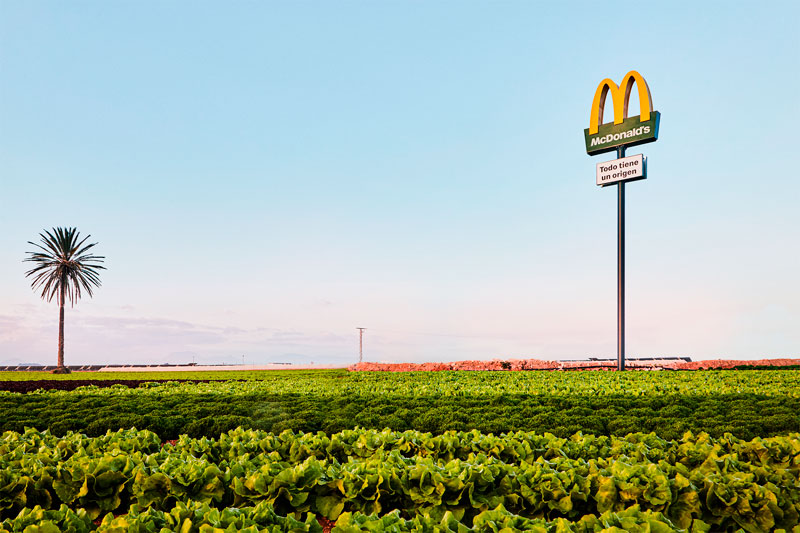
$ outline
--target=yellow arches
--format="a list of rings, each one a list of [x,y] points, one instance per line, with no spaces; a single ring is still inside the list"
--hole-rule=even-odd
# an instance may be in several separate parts
[[[589,134],[595,134],[599,132],[599,127],[602,123],[605,104],[609,90],[611,93],[614,110],[614,124],[621,124],[628,116],[628,110],[630,95],[633,85],[637,84],[640,107],[640,122],[648,121],[653,108],[649,87],[643,77],[636,71],[632,70],[625,75],[619,87],[615,82],[608,78],[601,81],[596,90],[591,109]]]

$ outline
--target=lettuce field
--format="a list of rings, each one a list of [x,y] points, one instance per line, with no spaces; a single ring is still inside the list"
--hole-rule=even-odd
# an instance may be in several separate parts
[[[464,532],[735,531],[756,532],[800,530],[800,370],[664,372],[501,372],[355,373],[333,370],[198,374],[190,373],[37,375],[0,372],[0,532],[115,531],[377,531]]]
[[[623,435],[633,432],[654,432],[663,438],[678,439],[687,431],[707,433],[717,438],[728,432],[740,438],[766,437],[800,430],[800,370],[677,372],[488,372],[352,373],[337,370],[321,371],[232,373],[229,380],[200,383],[163,380],[193,378],[192,373],[131,374],[136,380],[134,389],[120,383],[127,376],[114,373],[72,374],[68,380],[47,380],[47,387],[72,384],[76,377],[89,384],[67,391],[42,389],[24,394],[1,391],[37,386],[16,381],[0,382],[0,430],[24,431],[27,426],[61,435],[70,430],[96,436],[122,428],[148,429],[168,440],[184,434],[194,437],[213,437],[238,427],[278,432],[285,430],[333,433],[356,427],[435,432],[477,429],[485,433],[531,431],[565,437],[580,431],[600,435]],[[197,375],[197,379],[209,380],[210,375]],[[113,386],[106,386],[108,377],[114,378]],[[150,376],[161,381],[145,382]]]

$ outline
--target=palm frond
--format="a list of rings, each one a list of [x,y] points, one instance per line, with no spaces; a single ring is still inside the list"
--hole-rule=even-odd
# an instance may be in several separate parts
[[[106,270],[102,263],[106,257],[88,253],[97,243],[85,243],[92,236],[88,235],[79,241],[80,235],[76,228],[59,228],[40,233],[40,243],[28,242],[36,247],[38,251],[28,252],[29,256],[23,261],[35,263],[34,267],[26,273],[26,277],[30,277],[32,290],[41,290],[41,297],[47,301],[52,301],[53,297],[62,295],[74,306],[75,301],[79,300],[84,292],[91,296],[93,295],[92,289],[100,286],[99,270]],[[60,304],[66,303],[59,300]]]

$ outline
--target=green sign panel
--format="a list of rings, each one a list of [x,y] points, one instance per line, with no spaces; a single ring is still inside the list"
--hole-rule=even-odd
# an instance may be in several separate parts
[[[584,130],[587,154],[594,155],[615,150],[619,145],[632,146],[657,141],[660,118],[659,111],[653,111],[650,116],[650,120],[641,122],[639,116],[627,118],[620,124],[609,123],[600,125],[596,134],[589,134],[589,128]]]

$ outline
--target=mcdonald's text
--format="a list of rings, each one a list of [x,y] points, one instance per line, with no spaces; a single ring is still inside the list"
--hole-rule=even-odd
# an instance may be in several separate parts
[[[657,110],[650,114],[650,119],[644,122],[640,121],[640,115],[624,119],[621,124],[608,123],[600,125],[597,133],[591,135],[589,127],[585,129],[586,152],[590,155],[594,155],[615,150],[618,146],[633,146],[656,141],[658,137],[658,130],[660,119],[660,114]]]

